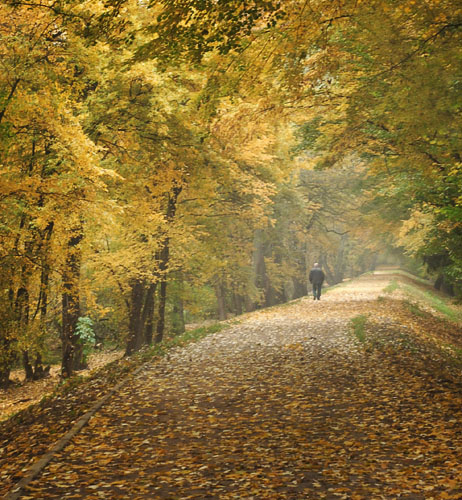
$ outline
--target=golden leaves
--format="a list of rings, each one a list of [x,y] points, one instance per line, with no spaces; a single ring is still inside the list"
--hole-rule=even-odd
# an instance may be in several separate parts
[[[402,222],[400,230],[399,230],[397,242],[405,247],[410,254],[414,254],[418,252],[429,238],[429,234],[435,229],[435,215],[429,206],[426,211],[419,209],[414,209],[409,218]]]

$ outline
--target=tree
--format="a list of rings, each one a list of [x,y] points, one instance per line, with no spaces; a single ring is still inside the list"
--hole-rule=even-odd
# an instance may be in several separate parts
[[[46,334],[51,289],[55,292],[59,289],[59,272],[64,278],[62,293],[63,299],[62,328],[64,373],[68,375],[79,361],[75,356],[74,333],[79,308],[80,246],[83,237],[84,213],[90,214],[98,206],[94,203],[98,192],[106,189],[102,177],[109,172],[97,166],[97,153],[93,144],[83,132],[79,116],[82,88],[75,78],[79,76],[84,82],[83,73],[94,55],[91,49],[87,49],[68,27],[64,28],[62,15],[42,6],[1,5],[3,23],[1,24],[3,77],[0,83],[0,95],[6,96],[0,106],[1,129],[0,160],[3,166],[1,188],[2,216],[2,260],[9,265],[8,301],[2,303],[2,307],[13,307],[14,338],[7,341],[9,351],[22,351],[27,377],[37,377],[44,372],[41,363],[43,340]]]

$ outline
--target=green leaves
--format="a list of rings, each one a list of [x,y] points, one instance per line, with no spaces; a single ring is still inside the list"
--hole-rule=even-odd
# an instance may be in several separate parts
[[[254,0],[245,3],[235,0],[217,3],[211,0],[189,0],[180,2],[175,0],[154,0],[149,3],[149,8],[156,12],[156,22],[150,24],[147,29],[154,37],[137,51],[136,58],[141,59],[154,58],[164,61],[171,58],[188,59],[198,62],[209,52],[216,50],[221,54],[227,54],[232,50],[238,50],[245,38],[250,35],[253,29],[274,26],[284,15],[283,4],[279,1]]]
[[[338,65],[329,67],[330,86],[325,86],[321,92],[327,92],[327,99],[318,99],[319,109],[313,118],[303,126],[297,151],[316,151],[318,155],[317,164],[323,168],[339,164],[350,154],[356,155],[364,161],[369,173],[368,182],[376,186],[369,194],[375,199],[369,205],[371,217],[374,212],[373,204],[380,207],[375,216],[389,221],[395,218],[396,234],[402,221],[406,220],[410,213],[428,210],[439,214],[427,232],[432,238],[450,241],[459,237],[456,227],[461,221],[458,209],[458,193],[461,189],[457,166],[462,145],[462,136],[457,126],[460,101],[458,86],[461,63],[460,47],[462,32],[459,21],[460,5],[452,0],[433,3],[430,9],[425,9],[417,2],[393,2],[378,0],[362,5],[327,37],[327,45],[335,51]],[[420,254],[425,256],[430,250],[427,240],[421,239]],[[406,249],[411,253],[417,249],[415,241]]]

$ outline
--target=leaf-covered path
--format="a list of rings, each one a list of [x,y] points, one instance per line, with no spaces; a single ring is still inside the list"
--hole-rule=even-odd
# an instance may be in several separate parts
[[[461,388],[456,379],[435,369],[442,362],[437,351],[425,350],[433,342],[424,331],[425,323],[416,318],[404,326],[401,306],[393,300],[375,300],[391,278],[375,274],[329,292],[317,303],[308,297],[291,304],[247,315],[231,327],[184,348],[179,348],[161,361],[147,366],[91,419],[89,423],[26,490],[23,498],[126,499],[354,499],[462,499],[462,477]],[[379,349],[359,343],[351,333],[350,319],[359,314],[370,314],[374,328],[391,340]],[[397,348],[394,337],[404,338],[402,329],[417,342],[408,349]]]

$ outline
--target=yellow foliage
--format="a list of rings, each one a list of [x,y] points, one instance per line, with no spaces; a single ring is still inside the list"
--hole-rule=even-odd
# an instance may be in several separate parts
[[[422,247],[426,241],[428,241],[430,233],[435,229],[435,216],[429,207],[422,209],[415,209],[407,220],[403,221],[399,232],[397,242],[406,248],[406,251],[410,254],[416,254]]]

